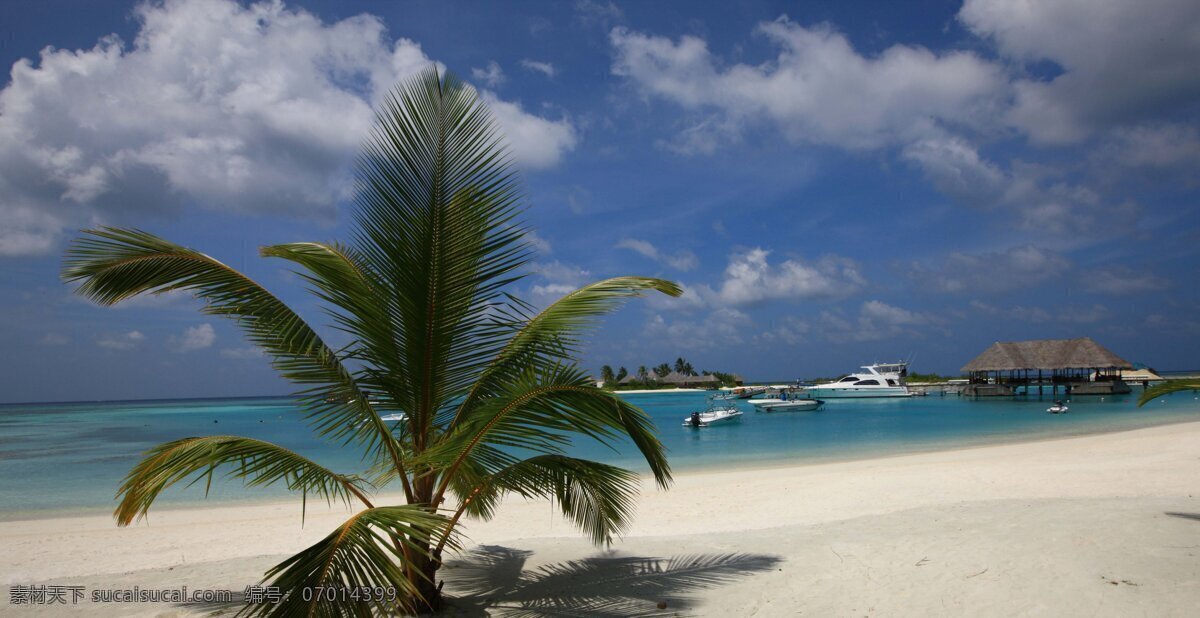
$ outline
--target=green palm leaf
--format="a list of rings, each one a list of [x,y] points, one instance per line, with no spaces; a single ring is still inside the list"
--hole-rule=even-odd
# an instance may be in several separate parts
[[[454,476],[481,444],[530,450],[557,455],[572,433],[585,435],[609,445],[618,435],[628,437],[641,452],[660,486],[665,488],[670,483],[670,468],[651,421],[641,410],[612,394],[595,387],[588,377],[575,367],[558,365],[546,373],[530,372],[509,384],[506,393],[488,398],[481,403],[433,448],[422,454],[420,460],[432,469],[444,470],[437,497],[453,482]]]
[[[1200,381],[1190,380],[1170,380],[1158,384],[1144,390],[1138,401],[1138,406],[1140,407],[1153,400],[1171,393],[1189,390],[1195,390],[1200,389]]]
[[[573,352],[571,347],[584,332],[598,322],[598,318],[613,311],[626,301],[639,296],[648,291],[658,291],[671,296],[679,296],[683,290],[676,284],[665,280],[642,277],[618,277],[594,283],[569,293],[521,325],[502,350],[475,383],[470,393],[458,407],[457,418],[450,423],[451,427],[484,396],[519,374],[540,357],[548,357],[550,362],[558,363],[563,355]]]
[[[613,536],[626,530],[633,513],[640,480],[636,473],[611,465],[560,455],[541,455],[516,462],[492,475],[482,484],[464,498],[464,511],[477,517],[490,518],[503,494],[514,493],[526,498],[552,498],[557,502],[564,516],[573,522],[596,544],[611,544]]]
[[[490,115],[473,90],[451,76],[441,77],[431,68],[385,98],[359,161],[355,245],[366,267],[380,278],[380,287],[387,291],[386,306],[397,337],[398,356],[392,361],[396,369],[390,373],[399,405],[410,415],[416,450],[426,448],[436,413],[461,396],[503,344],[505,332],[497,328],[487,309],[499,301],[501,290],[518,278],[518,269],[530,260],[523,228],[513,224],[519,210],[518,180]]]
[[[370,452],[393,448],[388,431],[381,425],[354,377],[337,356],[302,318],[253,280],[211,257],[138,230],[104,228],[87,231],[69,247],[62,275],[67,282],[81,282],[76,292],[102,305],[111,305],[140,294],[187,290],[206,303],[203,312],[232,318],[248,335],[250,340],[272,355],[272,364],[286,379],[310,387],[298,395],[318,431],[335,439],[363,442]]]
[[[162,444],[147,452],[143,460],[127,474],[117,495],[120,501],[115,513],[119,525],[124,526],[144,516],[155,499],[168,487],[192,477],[192,483],[205,479],[210,483],[217,469],[227,466],[226,476],[243,479],[247,486],[258,487],[282,482],[291,490],[320,496],[328,502],[339,500],[349,505],[352,495],[369,507],[371,503],[363,492],[362,481],[354,477],[337,474],[287,449],[264,441],[234,436],[209,436],[187,438]]]
[[[428,540],[443,533],[448,519],[417,506],[404,505],[370,508],[356,514],[320,541],[274,567],[265,574],[264,583],[288,592],[280,603],[248,605],[242,613],[253,616],[308,616],[325,617],[390,615],[397,601],[403,602],[405,595],[415,595],[419,592],[410,574],[416,571],[409,567],[414,556],[427,556]],[[448,546],[458,548],[452,534]],[[351,591],[363,592],[356,597],[348,596]]]

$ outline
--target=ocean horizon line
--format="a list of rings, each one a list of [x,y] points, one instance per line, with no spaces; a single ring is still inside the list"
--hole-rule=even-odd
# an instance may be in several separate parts
[[[291,398],[297,395],[293,393],[283,393],[281,394],[251,395],[227,395],[184,397],[160,397],[138,398],[100,399],[50,401],[28,401],[0,402],[0,408],[19,406],[41,405],[39,406],[101,404],[146,403],[201,401],[217,401],[235,399],[268,399]],[[1179,378],[1200,375],[1200,368],[1189,369],[1155,370],[1159,375]],[[744,384],[751,385],[783,384],[795,382],[795,378],[790,379],[762,379],[744,380]]]

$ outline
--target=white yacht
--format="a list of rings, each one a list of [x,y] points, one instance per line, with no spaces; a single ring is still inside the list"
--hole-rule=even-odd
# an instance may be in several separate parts
[[[908,397],[913,395],[904,384],[907,373],[907,362],[898,362],[861,366],[863,372],[851,374],[832,382],[810,386],[805,389],[810,398],[824,400],[838,398]]]

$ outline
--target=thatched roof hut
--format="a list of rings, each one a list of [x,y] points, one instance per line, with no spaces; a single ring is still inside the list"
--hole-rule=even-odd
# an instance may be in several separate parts
[[[686,383],[689,377],[676,371],[672,371],[658,380],[661,382],[671,384],[679,385],[681,386]]]
[[[996,342],[981,354],[962,368],[962,372],[1010,372],[1026,370],[1051,371],[1074,369],[1132,369],[1132,364],[1087,337],[1075,339],[1055,340],[1038,340],[1014,342]]]
[[[673,384],[679,387],[696,386],[715,385],[720,382],[716,377],[711,375],[690,376],[677,372],[673,371],[662,378],[658,381],[669,384]]]

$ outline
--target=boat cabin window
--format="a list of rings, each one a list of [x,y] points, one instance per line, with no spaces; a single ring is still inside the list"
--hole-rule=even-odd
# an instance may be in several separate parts
[[[854,376],[847,376],[839,380],[839,382],[854,382],[858,379]]]
[[[856,382],[854,386],[876,385],[876,386],[880,385],[879,380],[869,379],[868,380],[864,380]]]
[[[886,380],[888,385],[891,386],[897,386],[897,384],[895,380],[889,378],[889,379]]]

